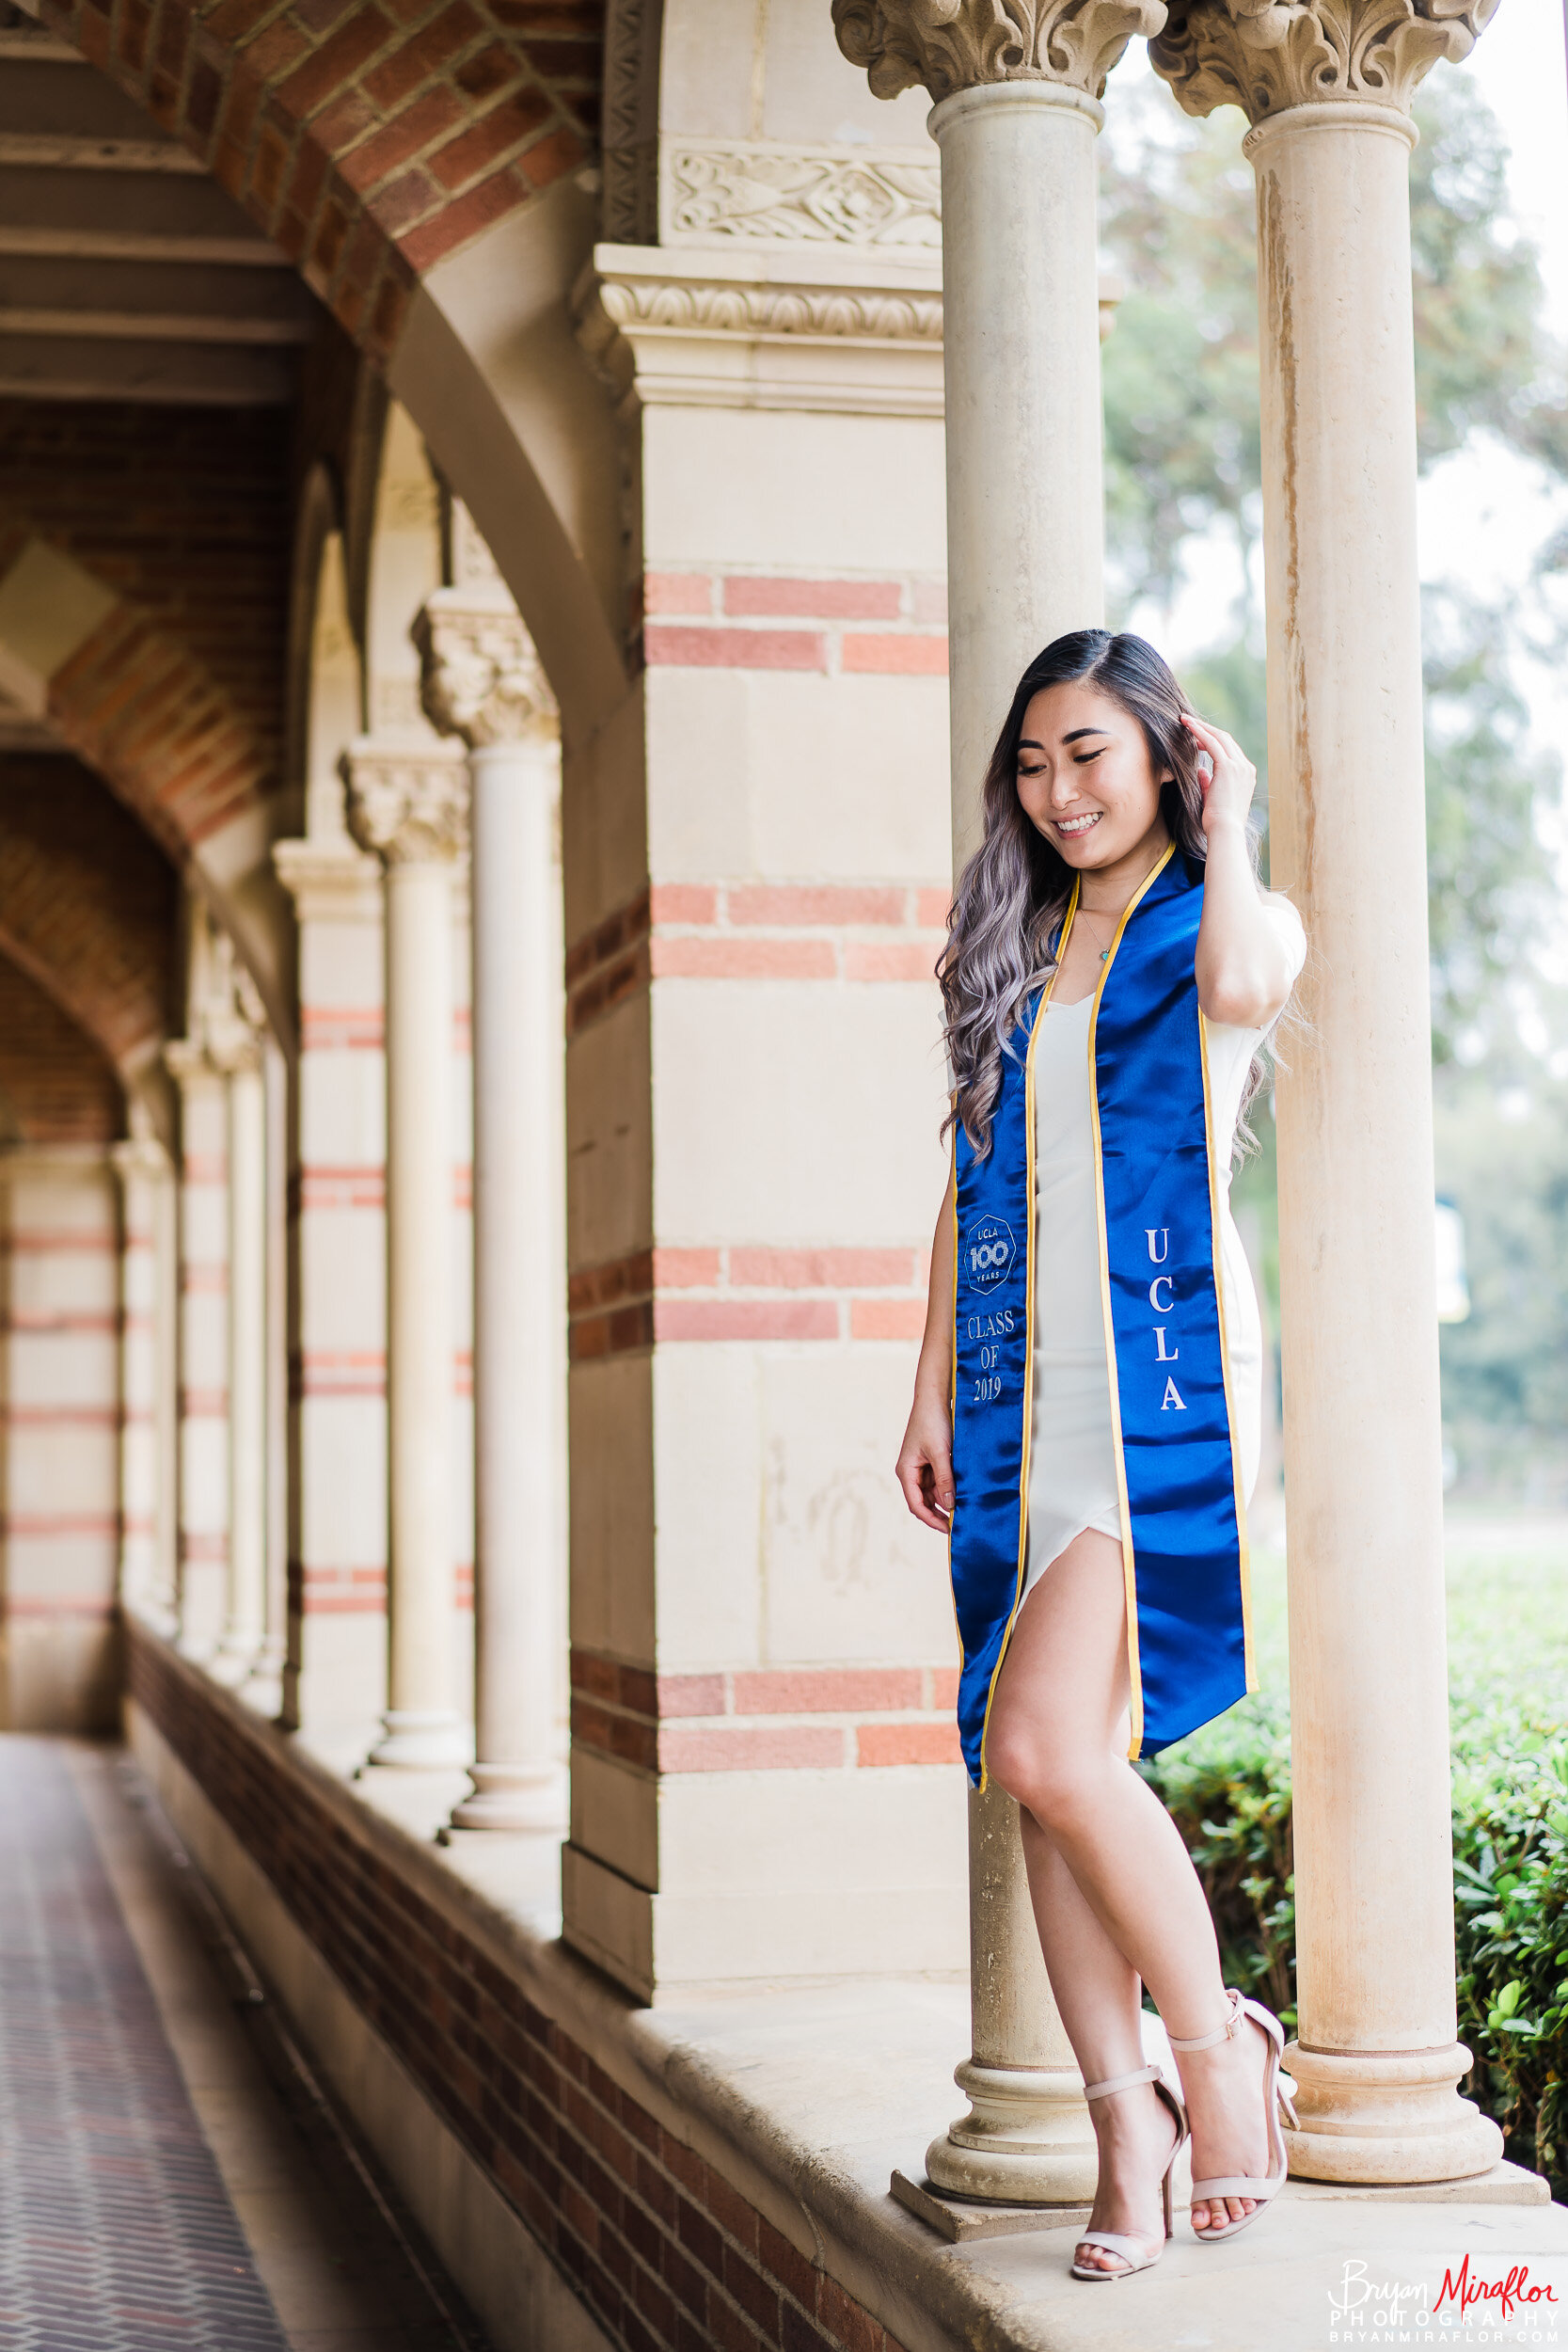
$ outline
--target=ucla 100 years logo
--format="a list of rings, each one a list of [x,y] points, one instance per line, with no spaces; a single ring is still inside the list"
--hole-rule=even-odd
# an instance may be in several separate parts
[[[963,1269],[970,1286],[984,1293],[993,1291],[1007,1278],[1014,1265],[1016,1249],[1011,1228],[1000,1218],[987,1217],[969,1228],[963,1238]]]

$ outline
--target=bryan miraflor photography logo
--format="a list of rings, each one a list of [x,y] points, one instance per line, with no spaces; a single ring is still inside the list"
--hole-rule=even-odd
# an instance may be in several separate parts
[[[1466,2252],[1428,2276],[1405,2279],[1363,2257],[1346,2257],[1328,2293],[1330,2322],[1326,2340],[1329,2346],[1559,2346],[1563,2340],[1560,2331],[1568,2303],[1568,2256],[1517,2258]]]

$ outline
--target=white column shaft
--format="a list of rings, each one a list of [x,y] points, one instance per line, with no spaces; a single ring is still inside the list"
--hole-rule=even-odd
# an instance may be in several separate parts
[[[453,1577],[450,1481],[452,1399],[451,1072],[452,1016],[451,864],[445,857],[393,859],[387,867],[388,1372],[389,1472],[389,1597],[388,1734],[375,1760],[434,1763],[461,1760],[453,1687]]]
[[[1289,1041],[1278,1091],[1282,1318],[1290,1570],[1302,2136],[1292,2137],[1292,2169],[1359,2180],[1437,2178],[1480,2169],[1501,2149],[1496,2130],[1453,2094],[1457,2072],[1436,1316],[1407,122],[1391,108],[1346,104],[1295,107],[1262,123],[1247,140],[1259,175],[1273,878],[1300,907],[1313,953],[1302,992],[1314,1033]],[[1388,2054],[1362,2075],[1345,2062],[1357,2052]]]
[[[142,1610],[156,1604],[158,1483],[156,1325],[157,1296],[156,1238],[157,1178],[149,1149],[133,1144],[116,1152],[121,1184],[119,1582],[121,1598]]]
[[[263,1081],[259,1060],[234,1066],[228,1078],[230,1225],[230,1536],[228,1609],[223,1649],[227,1657],[244,1665],[258,1650],[264,1631],[266,1544],[266,1126]]]
[[[470,755],[475,1316],[474,1327],[477,1751],[474,1795],[455,1810],[462,1827],[561,1827],[556,1715],[564,1613],[565,1501],[564,1092],[562,906],[556,842],[559,753],[553,744],[527,741],[476,748]]]
[[[942,153],[954,871],[980,843],[980,790],[989,756],[1025,663],[1057,634],[1101,623],[1103,601],[1102,438],[1101,398],[1095,138],[1103,116],[1098,103],[1061,84],[1017,82],[982,85],[942,102],[929,119]]]
[[[1095,137],[1103,117],[1098,103],[1063,84],[1012,82],[967,88],[935,107],[929,124],[942,151],[954,873],[980,843],[983,774],[1022,671],[1053,636],[1101,622],[1104,594]],[[931,2182],[961,2195],[1032,2202],[1076,2202],[1094,2190],[1096,2150],[1077,2067],[1050,1988],[1028,1896],[1014,1802],[997,1788],[970,1800],[973,2057],[956,2074],[972,2109],[927,2152]]]

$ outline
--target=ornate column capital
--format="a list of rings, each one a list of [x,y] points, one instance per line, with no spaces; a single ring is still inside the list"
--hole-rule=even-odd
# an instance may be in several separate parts
[[[470,750],[502,742],[555,740],[559,730],[559,710],[530,632],[508,596],[467,588],[451,588],[435,591],[418,614],[410,632],[421,657],[421,696],[425,714],[442,735],[460,737]]]
[[[873,94],[888,100],[920,85],[939,103],[965,89],[999,82],[1059,82],[1099,100],[1109,73],[1133,36],[1157,34],[1166,19],[1165,0],[833,0],[832,16],[840,48],[850,63],[865,68]]]
[[[1150,59],[1187,113],[1203,116],[1225,103],[1240,104],[1255,126],[1294,106],[1345,103],[1377,104],[1407,117],[1416,89],[1434,63],[1466,57],[1498,0],[1169,0],[1167,26],[1149,45]]]
[[[348,827],[358,846],[378,855],[386,865],[451,862],[467,848],[468,790],[466,757],[458,745],[440,741],[398,745],[366,738],[355,742],[342,755]]]

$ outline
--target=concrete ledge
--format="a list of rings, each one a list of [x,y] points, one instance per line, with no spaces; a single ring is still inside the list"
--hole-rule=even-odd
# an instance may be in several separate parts
[[[1215,2352],[1321,2352],[1331,2295],[1350,2260],[1406,2280],[1478,2263],[1551,2265],[1568,2300],[1568,2216],[1513,2167],[1478,2182],[1367,2195],[1297,2182],[1234,2248],[1203,2248],[1181,2225],[1160,2267],[1160,2284],[1096,2297],[1069,2278],[1068,2216],[1009,2217],[1009,2233],[947,2238],[888,2192],[895,2169],[915,2180],[921,2151],[957,2110],[950,2071],[967,2046],[967,1989],[958,1981],[844,1982],[691,1992],[675,2006],[642,2010],[541,1928],[536,1886],[512,1909],[499,1862],[480,1888],[404,1822],[390,1821],[309,1754],[137,1628],[133,1659],[143,1698],[130,1719],[135,1746],[315,2057],[395,2173],[448,2265],[504,2345],[565,2351],[648,2339],[643,2317],[619,2322],[577,2229],[609,2250],[612,2230],[585,2210],[596,2195],[650,2235],[661,2208],[674,2217],[641,2312],[683,2276],[699,2306],[671,2320],[671,2343],[848,2347],[854,2352],[1054,2352],[1077,2345]],[[511,2128],[486,2146],[478,2117],[498,2107],[511,2062],[526,2070],[531,2113],[553,2082],[562,2122],[550,2148]],[[320,1946],[371,1900],[393,1991],[344,1943],[330,1963]],[[444,2013],[468,1993],[491,2004],[475,2034],[436,2054]],[[469,2108],[464,2048],[488,2053]],[[418,1987],[427,1950],[439,1956],[428,1998]],[[742,2333],[734,2291],[759,2303]],[[689,2256],[708,2244],[705,2286]]]

